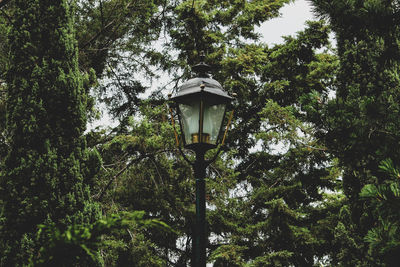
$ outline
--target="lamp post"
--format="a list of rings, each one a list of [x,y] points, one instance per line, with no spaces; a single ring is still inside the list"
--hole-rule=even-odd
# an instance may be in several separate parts
[[[208,150],[215,148],[219,145],[223,144],[228,127],[233,114],[232,112],[224,134],[222,136],[222,127],[227,105],[232,99],[223,89],[221,85],[215,80],[208,76],[209,66],[202,62],[192,68],[199,76],[189,80],[180,86],[174,96],[170,95],[168,96],[173,103],[172,107],[175,109],[175,113],[178,117],[180,128],[180,139],[175,130],[175,135],[178,146],[184,158],[193,166],[196,183],[196,223],[194,229],[193,237],[194,261],[193,266],[198,267],[206,267],[206,223],[205,214],[206,210],[205,191],[205,180],[206,169],[209,164],[214,161],[219,152],[219,150],[212,160],[205,160],[205,155]],[[190,163],[182,150],[178,140],[181,140],[183,147],[194,151],[196,156],[195,161]],[[172,122],[174,126],[174,120],[172,117]]]

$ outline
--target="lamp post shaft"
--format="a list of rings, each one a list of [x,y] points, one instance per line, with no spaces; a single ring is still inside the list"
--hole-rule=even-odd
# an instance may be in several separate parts
[[[195,254],[194,261],[194,267],[206,267],[206,224],[205,213],[206,209],[205,192],[205,181],[206,165],[204,156],[206,151],[200,150],[196,151],[196,160],[194,164],[194,171],[196,182],[196,222],[194,231],[193,244]]]

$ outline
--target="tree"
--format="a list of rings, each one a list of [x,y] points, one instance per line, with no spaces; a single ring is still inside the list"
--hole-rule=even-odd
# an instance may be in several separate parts
[[[51,225],[63,231],[70,224],[89,223],[98,216],[98,207],[91,201],[88,183],[100,165],[96,152],[87,150],[85,140],[82,135],[86,125],[86,94],[83,84],[85,79],[79,71],[78,63],[77,44],[74,36],[73,2],[63,0],[59,1],[34,0],[28,1],[16,0],[14,4],[14,14],[8,38],[10,45],[10,64],[6,75],[7,97],[7,129],[10,134],[9,139],[10,150],[5,161],[1,179],[1,198],[4,204],[4,223],[1,228],[2,266],[15,266],[26,265],[31,260],[39,257],[39,247],[49,238],[44,234],[37,236],[38,224]],[[80,264],[85,264],[85,258],[75,255]]]
[[[320,15],[329,19],[337,38],[338,53],[340,64],[337,75],[336,92],[336,98],[329,103],[325,114],[322,120],[321,133],[329,150],[339,159],[339,164],[343,171],[343,189],[348,200],[351,219],[346,226],[348,233],[359,246],[357,249],[348,251],[347,259],[353,259],[352,263],[344,261],[339,265],[348,266],[378,266],[386,261],[382,258],[368,254],[368,244],[363,241],[364,236],[379,220],[373,213],[374,208],[360,199],[361,189],[367,184],[379,185],[386,182],[387,177],[380,175],[379,167],[380,161],[390,158],[395,162],[399,161],[399,105],[399,51],[399,10],[398,1],[313,1],[316,10]]]
[[[212,255],[218,266],[292,266],[311,266],[327,257],[332,251],[326,236],[328,225],[319,223],[329,218],[337,207],[334,196],[327,202],[326,190],[336,191],[337,187],[336,179],[339,173],[324,145],[315,134],[313,118],[328,100],[329,88],[333,81],[332,70],[336,70],[337,58],[327,52],[317,53],[317,49],[328,45],[329,28],[322,22],[309,22],[306,29],[293,37],[286,37],[284,44],[271,47],[251,45],[235,50],[235,54],[224,62],[227,66],[225,70],[230,77],[227,82],[239,95],[236,115],[237,121],[229,137],[239,141],[239,149],[235,155],[240,161],[235,169],[239,184],[235,196],[219,200],[216,210],[212,214],[218,239],[214,244],[217,248]],[[252,145],[257,142],[259,147],[255,153],[251,151]]]
[[[371,256],[381,258],[386,266],[392,266],[397,263],[400,246],[400,241],[398,237],[399,227],[398,213],[396,211],[400,203],[400,192],[398,180],[400,176],[399,171],[394,165],[392,160],[389,159],[382,161],[379,167],[382,171],[382,175],[386,176],[384,182],[380,184],[368,184],[364,186],[359,196],[368,203],[373,217],[377,220],[375,224],[368,232],[364,239],[367,244],[369,249],[368,252]]]

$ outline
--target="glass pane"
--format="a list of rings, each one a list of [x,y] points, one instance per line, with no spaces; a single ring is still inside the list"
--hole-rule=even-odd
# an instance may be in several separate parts
[[[205,106],[204,111],[203,132],[206,136],[207,133],[210,137],[209,139],[211,144],[216,144],[217,139],[220,131],[220,129],[224,115],[225,109],[225,104],[210,105],[206,103]]]
[[[182,130],[184,134],[186,144],[190,144],[194,142],[193,141],[193,139],[197,137],[199,130],[199,123],[200,105],[199,101],[195,101],[185,104],[179,104],[179,106],[183,129]],[[195,140],[194,140],[195,143],[197,141]]]

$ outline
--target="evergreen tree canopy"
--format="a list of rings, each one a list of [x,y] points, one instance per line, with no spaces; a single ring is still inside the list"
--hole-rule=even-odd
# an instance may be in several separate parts
[[[9,134],[9,151],[4,163],[5,167],[1,179],[1,198],[4,204],[4,224],[1,230],[3,256],[1,262],[2,266],[15,266],[25,265],[33,258],[39,257],[38,250],[43,242],[47,240],[46,236],[36,236],[39,224],[53,225],[64,230],[69,224],[89,222],[95,218],[98,212],[96,206],[90,202],[89,189],[85,180],[91,178],[87,176],[93,166],[85,166],[85,160],[92,156],[86,148],[85,140],[81,137],[86,126],[86,93],[83,86],[84,78],[79,70],[78,63],[77,45],[74,34],[73,6],[64,1],[33,1],[15,1],[13,17],[8,37],[11,53],[10,64],[6,74],[7,94],[7,130]]]
[[[374,216],[372,207],[360,199],[361,189],[367,184],[379,185],[385,183],[386,177],[381,175],[379,166],[381,161],[390,158],[395,162],[400,161],[399,146],[399,100],[400,93],[399,66],[399,5],[398,1],[313,1],[317,12],[323,16],[328,17],[337,36],[338,55],[340,63],[337,75],[336,92],[336,99],[329,102],[324,119],[325,139],[328,147],[339,160],[339,164],[343,171],[343,190],[349,202],[351,214],[351,221],[346,226],[362,253],[352,251],[348,258],[353,258],[351,262],[342,262],[343,265],[354,264],[355,258],[361,266],[371,266],[384,264],[385,260],[381,257],[366,258],[368,247],[362,240],[370,228],[377,224],[379,217]]]

